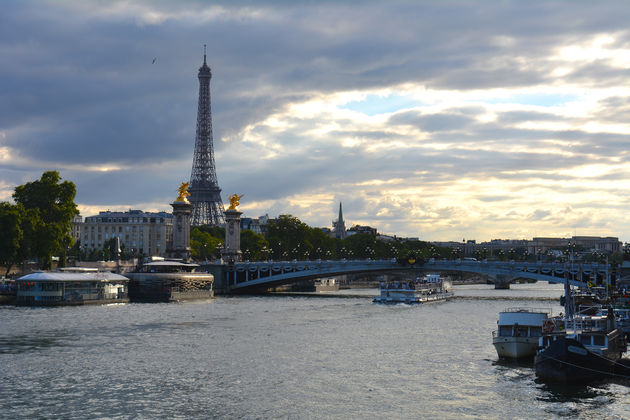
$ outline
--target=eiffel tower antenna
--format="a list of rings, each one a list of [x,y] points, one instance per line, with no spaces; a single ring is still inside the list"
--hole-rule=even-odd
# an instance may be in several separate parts
[[[191,215],[191,226],[209,225],[216,226],[225,224],[223,204],[221,198],[221,190],[218,185],[214,158],[210,90],[211,71],[206,62],[206,46],[204,43],[204,63],[199,69],[198,77],[199,81],[199,93],[197,123],[195,145],[189,191],[190,195],[189,200],[193,207]]]

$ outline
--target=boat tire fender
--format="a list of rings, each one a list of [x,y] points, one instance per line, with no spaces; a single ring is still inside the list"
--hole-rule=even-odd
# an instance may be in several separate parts
[[[543,332],[548,333],[553,332],[555,328],[555,324],[554,324],[553,320],[552,320],[546,319],[548,320],[544,320],[543,323],[542,328]]]

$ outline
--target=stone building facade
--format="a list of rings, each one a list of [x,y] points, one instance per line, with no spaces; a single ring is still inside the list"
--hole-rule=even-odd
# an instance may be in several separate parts
[[[166,252],[171,246],[173,238],[173,214],[166,212],[144,212],[140,210],[130,210],[126,212],[116,212],[104,211],[95,216],[86,217],[80,228],[81,249],[86,251],[102,249],[106,241],[112,238],[119,237],[121,246],[127,251],[134,255],[143,254],[149,256],[164,256]]]

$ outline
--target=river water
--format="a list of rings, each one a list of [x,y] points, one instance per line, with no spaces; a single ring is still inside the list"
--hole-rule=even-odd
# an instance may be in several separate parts
[[[542,307],[561,311],[556,299],[562,294],[562,286],[539,283],[513,286],[509,291],[493,289],[487,285],[455,286],[456,298],[449,301],[416,306],[372,304],[370,297],[377,289],[341,291],[347,296],[327,298],[308,296],[219,297],[210,301],[178,304],[135,304],[100,306],[43,308],[0,307],[0,418],[126,419],[189,418],[401,419],[434,418],[447,419],[582,418],[605,419],[630,418],[630,381],[617,380],[576,387],[551,387],[536,381],[532,366],[499,362],[490,338],[500,310],[517,306]]]

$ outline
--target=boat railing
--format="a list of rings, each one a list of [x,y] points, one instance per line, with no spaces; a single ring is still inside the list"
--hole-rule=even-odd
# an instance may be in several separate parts
[[[552,313],[552,309],[550,308],[545,308],[523,307],[510,307],[503,311],[504,312],[524,312],[541,313],[545,313],[550,316]]]
[[[438,289],[443,287],[443,281],[435,282],[409,282],[403,281],[401,282],[391,282],[381,283],[380,289],[399,290],[433,290]]]
[[[569,321],[570,325],[567,325],[567,329],[572,328],[574,332],[592,332],[607,331],[607,319],[603,317],[581,316],[576,316],[571,320]]]
[[[582,315],[580,314],[586,315],[590,315],[594,314],[601,313],[602,309],[602,307],[603,306],[595,304],[597,305],[581,305],[579,306],[579,310],[576,315]]]

